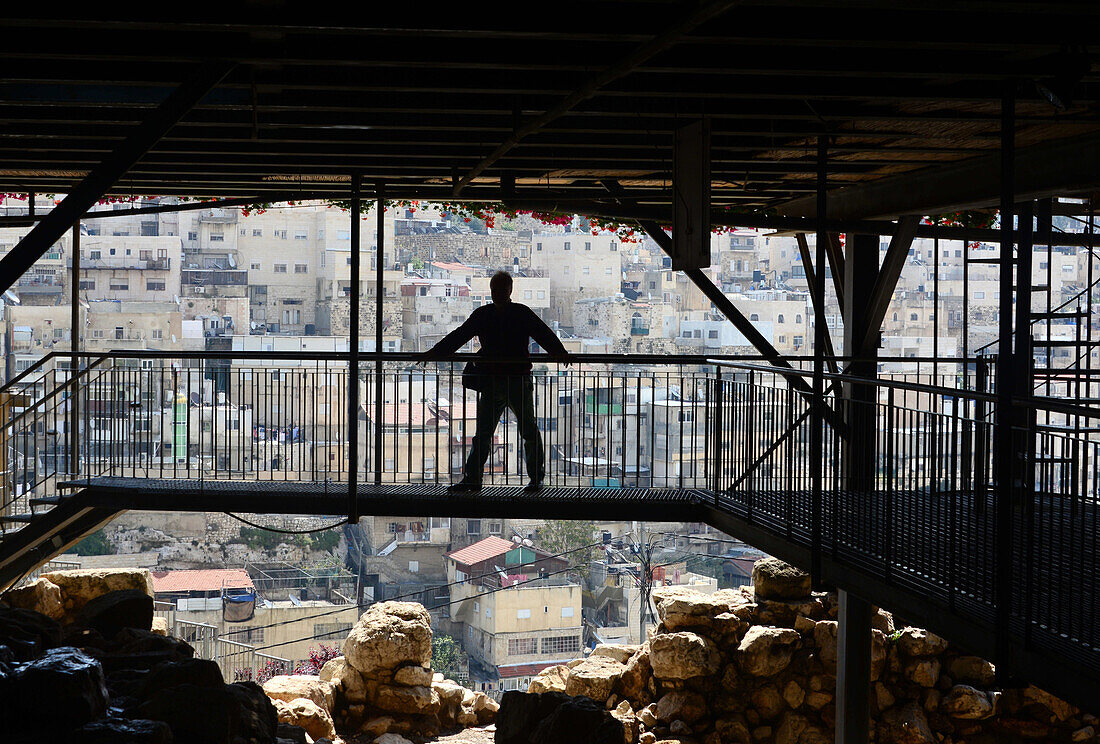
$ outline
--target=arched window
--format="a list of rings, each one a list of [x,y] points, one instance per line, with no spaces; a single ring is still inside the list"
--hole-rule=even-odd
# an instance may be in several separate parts
[[[785,319],[783,314],[779,314],[777,318],[777,322],[781,324],[785,323]]]
[[[911,321],[917,321],[918,319],[918,314],[916,313],[911,313],[910,317]]]
[[[750,321],[759,321],[759,315],[755,313],[754,313],[750,315]]]
[[[801,314],[796,314],[796,318],[795,320],[796,324],[801,324],[803,321]]]
[[[894,312],[896,313],[893,313],[892,320],[896,322],[899,318],[898,313]]]

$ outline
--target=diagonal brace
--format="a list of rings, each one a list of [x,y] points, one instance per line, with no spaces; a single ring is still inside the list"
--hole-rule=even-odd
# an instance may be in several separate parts
[[[813,264],[812,257],[809,251],[808,242],[804,233],[797,233],[796,240],[803,265],[816,317],[824,320],[825,316],[824,298],[818,296],[814,289],[816,285],[815,273],[817,269]],[[824,334],[825,342],[824,346],[825,358],[831,372],[838,373],[838,367],[835,357],[835,353],[830,332],[826,324]]]
[[[853,350],[852,356],[862,358],[870,348],[877,346],[877,338],[891,299],[913,242],[919,222],[919,216],[905,216],[898,219],[897,228],[890,242],[871,295],[865,316],[867,321],[865,334],[857,348]]]
[[[213,88],[228,74],[234,64],[218,60],[200,67],[191,78],[177,87],[127,139],[106,159],[97,166],[0,261],[0,292],[7,290],[68,230],[134,165]]]

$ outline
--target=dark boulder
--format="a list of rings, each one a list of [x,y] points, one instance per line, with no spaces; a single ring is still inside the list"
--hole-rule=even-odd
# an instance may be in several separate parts
[[[132,712],[136,717],[164,721],[171,729],[175,742],[202,742],[206,744],[274,744],[277,725],[277,716],[274,707],[258,685],[251,683],[240,683],[213,688],[187,683],[157,690]]]
[[[216,661],[199,659],[188,659],[184,660],[165,663],[154,669],[145,679],[145,687],[147,695],[152,695],[156,690],[173,687],[183,684],[190,684],[201,687],[216,688],[221,688],[224,684],[221,671]]]
[[[70,740],[73,744],[173,744],[174,741],[170,727],[164,722],[147,720],[134,720],[116,717],[109,717],[89,723],[74,732]]]
[[[109,641],[105,649],[88,648],[88,652],[100,660],[106,672],[110,674],[120,670],[151,670],[166,663],[183,661],[193,657],[194,649],[186,643],[174,638],[158,635],[148,631],[130,628],[123,628]]]
[[[504,694],[496,720],[496,744],[555,744],[564,740],[581,744],[620,744],[624,739],[623,726],[603,706],[584,696],[572,697],[560,692],[528,693],[509,691]]]
[[[69,646],[48,650],[41,658],[18,667],[9,686],[11,710],[19,713],[11,718],[15,736],[32,733],[44,740],[55,739],[77,727],[104,715],[107,709],[108,697],[102,668],[96,660],[78,649]]]
[[[278,724],[276,733],[278,744],[307,744],[306,732],[303,728],[291,724],[280,722]]]
[[[107,639],[112,639],[122,628],[127,628],[150,631],[153,615],[153,599],[147,593],[134,589],[126,589],[109,592],[89,600],[76,614],[73,624],[97,630]]]
[[[55,620],[32,610],[8,607],[0,604],[0,645],[8,647],[15,661],[29,661],[36,658],[47,650],[61,645],[62,641],[61,625]]]

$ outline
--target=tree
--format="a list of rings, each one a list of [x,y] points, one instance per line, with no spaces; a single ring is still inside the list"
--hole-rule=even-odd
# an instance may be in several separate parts
[[[569,553],[563,557],[577,567],[580,572],[587,575],[589,561],[598,556],[598,548],[594,546],[590,547],[595,541],[594,537],[596,526],[594,521],[548,520],[538,530],[539,543],[541,548],[551,554]]]
[[[113,554],[117,551],[114,546],[110,544],[103,529],[101,529],[89,535],[74,546],[73,551],[80,556],[87,556],[108,555]]]
[[[451,636],[439,634],[433,637],[431,666],[434,671],[449,679],[457,679],[464,665],[463,660],[465,653]]]

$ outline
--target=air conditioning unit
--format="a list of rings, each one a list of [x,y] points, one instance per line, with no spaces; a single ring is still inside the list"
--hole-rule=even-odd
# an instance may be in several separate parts
[[[197,294],[205,294],[205,287],[203,286],[196,286],[193,291]]]

